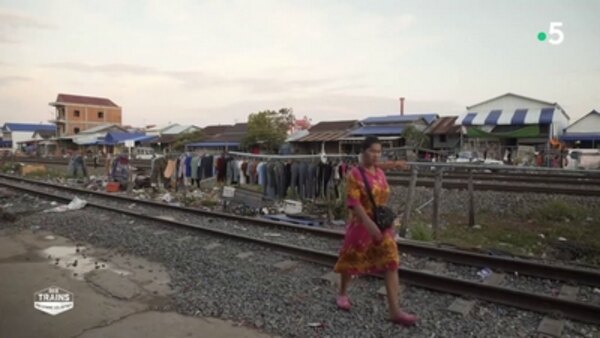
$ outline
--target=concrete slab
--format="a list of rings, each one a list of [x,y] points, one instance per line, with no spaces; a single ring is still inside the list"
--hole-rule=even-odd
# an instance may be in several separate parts
[[[558,320],[547,317],[544,317],[537,328],[537,332],[541,334],[542,336],[545,335],[550,337],[554,337],[559,338],[562,336],[562,332],[564,328],[565,322],[564,320]]]
[[[473,308],[475,304],[475,300],[467,300],[460,298],[456,298],[447,309],[451,312],[457,313],[463,316],[463,317],[467,317]]]
[[[217,248],[221,246],[221,244],[219,243],[214,242],[214,243],[209,244],[205,246],[204,247],[205,250],[212,250]]]
[[[287,271],[292,269],[296,267],[298,265],[298,261],[286,260],[275,264],[273,266],[283,271]]]
[[[501,273],[496,273],[494,272],[484,280],[483,283],[489,285],[493,285],[498,286],[502,284],[504,280],[505,276],[505,275]]]
[[[235,256],[240,259],[247,259],[252,256],[253,256],[254,253],[252,252],[242,252],[244,253],[239,253],[239,254]]]
[[[339,286],[341,282],[341,279],[340,274],[331,271],[320,277],[318,278],[320,279],[330,284],[330,285]]]
[[[115,272],[108,270],[97,270],[91,272],[86,275],[85,279],[89,282],[101,289],[112,296],[121,299],[131,299],[142,293],[139,287],[124,276],[116,274]]]
[[[579,291],[579,287],[572,286],[568,285],[563,285],[559,293],[559,298],[564,299],[576,301]]]
[[[68,272],[64,270],[45,263],[7,263],[0,263],[0,290],[2,290],[2,300],[0,304],[0,337],[22,338],[37,337],[73,337],[90,327],[117,320],[138,311],[145,310],[147,306],[141,303],[131,301],[127,302],[107,297],[97,293],[92,287],[81,281],[71,278]],[[74,308],[56,316],[51,316],[35,309],[33,305],[33,294],[38,291],[54,285],[66,289],[74,294]]]
[[[267,338],[271,336],[243,327],[235,326],[230,322],[212,318],[197,318],[184,316],[171,312],[165,313],[152,311],[133,315],[111,325],[104,327],[96,328],[86,331],[77,338],[132,337],[157,338],[162,338],[166,337],[175,338],[187,338],[191,337],[212,338],[228,338],[232,337],[247,338]]]

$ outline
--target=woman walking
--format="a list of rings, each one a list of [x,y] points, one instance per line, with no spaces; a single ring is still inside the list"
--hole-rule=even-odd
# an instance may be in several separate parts
[[[376,223],[374,211],[375,207],[385,206],[389,196],[389,188],[384,172],[377,164],[381,155],[381,145],[377,137],[367,137],[362,145],[361,162],[360,166],[355,167],[347,174],[347,205],[351,210],[351,217],[346,229],[345,239],[334,271],[341,274],[341,283],[337,303],[338,308],[348,311],[351,307],[347,291],[351,276],[372,273],[384,273],[390,319],[393,323],[408,326],[414,325],[417,320],[417,316],[404,312],[399,306],[399,282],[398,278],[399,256],[392,226],[380,228]]]

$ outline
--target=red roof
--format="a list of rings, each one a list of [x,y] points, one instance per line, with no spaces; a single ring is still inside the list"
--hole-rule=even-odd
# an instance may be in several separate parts
[[[350,132],[346,130],[338,130],[336,131],[325,131],[311,132],[307,135],[297,140],[292,142],[325,142],[336,141],[341,138],[346,137]]]
[[[440,118],[434,122],[427,128],[426,133],[433,135],[448,134],[460,134],[461,130],[461,125],[454,125],[458,117],[456,116],[446,116]]]
[[[310,133],[316,132],[331,131],[336,131],[352,129],[356,125],[357,121],[355,120],[344,120],[340,121],[328,121],[320,122],[309,129]]]
[[[76,95],[64,94],[58,94],[56,102],[61,103],[67,103],[85,105],[107,106],[110,107],[119,107],[113,102],[107,98],[93,97]]]

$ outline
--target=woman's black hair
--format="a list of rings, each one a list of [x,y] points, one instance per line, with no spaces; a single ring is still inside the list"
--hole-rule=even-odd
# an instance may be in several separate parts
[[[374,144],[380,144],[380,140],[375,136],[367,136],[363,142],[362,143],[362,151],[366,151],[368,149]]]

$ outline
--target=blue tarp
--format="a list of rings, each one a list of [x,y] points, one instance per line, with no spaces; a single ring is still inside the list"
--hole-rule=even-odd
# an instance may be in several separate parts
[[[400,136],[404,130],[404,126],[394,125],[382,125],[380,126],[367,126],[361,127],[352,131],[351,131],[350,135],[355,136],[378,135],[383,135]]]
[[[108,132],[103,142],[99,142],[98,144],[114,145],[121,143],[123,143],[127,140],[135,139],[147,136],[143,133],[136,133],[116,132]]]
[[[600,133],[566,133],[559,137],[563,141],[600,141]]]
[[[136,137],[125,139],[128,140],[132,140],[135,142],[152,142],[150,141],[158,140],[159,138],[158,136],[148,135],[144,135]],[[121,141],[117,142],[119,143],[125,143],[125,140]]]
[[[5,123],[2,129],[8,131],[21,131],[28,132],[45,131],[49,131],[56,132],[56,126],[47,124],[38,124],[18,123]]]

